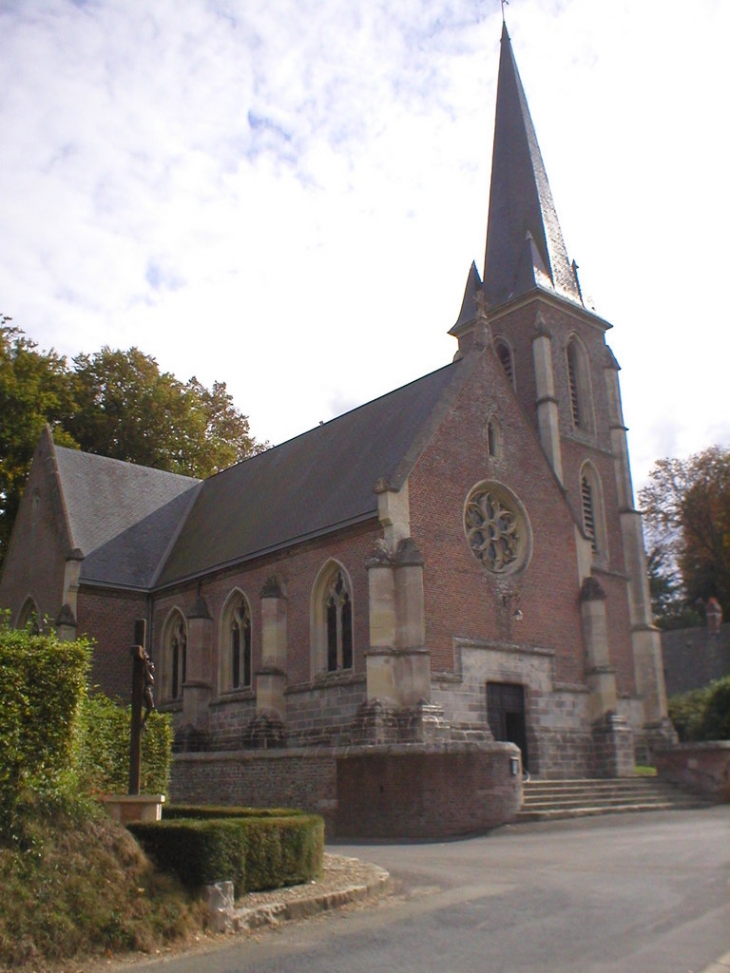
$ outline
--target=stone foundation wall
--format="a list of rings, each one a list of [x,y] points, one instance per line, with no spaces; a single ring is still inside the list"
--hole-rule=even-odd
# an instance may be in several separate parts
[[[245,729],[256,713],[256,703],[254,693],[241,694],[237,699],[220,699],[209,704],[209,745],[211,749],[220,750],[237,750],[242,747]]]
[[[682,744],[666,749],[657,749],[654,754],[659,777],[713,800],[730,804],[730,741],[709,741],[711,742]]]
[[[321,684],[310,684],[304,687],[289,687],[285,692],[287,719],[287,739],[292,746],[330,745],[347,745],[350,741],[349,732],[359,708],[366,698],[365,678],[339,674],[322,677]]]

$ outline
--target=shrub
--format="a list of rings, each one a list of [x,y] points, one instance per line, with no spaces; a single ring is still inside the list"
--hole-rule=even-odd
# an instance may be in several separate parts
[[[195,818],[174,818],[151,824],[129,824],[129,829],[160,868],[174,873],[190,888],[223,880],[233,881],[236,894],[306,882],[321,873],[324,841],[324,824],[320,816],[285,812],[276,817],[267,815]]]
[[[706,740],[730,740],[730,675],[715,682],[710,686],[703,713],[700,727],[701,739]]]
[[[122,706],[100,693],[95,693],[85,698],[79,714],[79,730],[76,741],[75,756],[80,784],[91,795],[128,792],[131,706]],[[147,793],[165,793],[168,789],[172,754],[173,729],[170,716],[152,712],[142,734],[142,767],[141,790]]]
[[[86,641],[62,642],[52,635],[12,629],[0,622],[0,835],[7,840],[11,835],[23,802],[33,795],[33,800],[52,804],[57,799],[67,800],[75,791],[73,757],[77,718],[85,692],[90,659],[90,647]]]
[[[707,687],[672,697],[669,701],[669,715],[676,729],[681,742],[730,739],[730,676],[726,676]]]

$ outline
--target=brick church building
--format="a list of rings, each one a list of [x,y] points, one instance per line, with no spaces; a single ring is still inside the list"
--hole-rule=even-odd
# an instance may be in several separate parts
[[[48,616],[65,638],[86,633],[96,640],[93,679],[105,691],[129,697],[131,644],[143,643],[157,666],[157,706],[174,714],[178,755],[174,781],[183,795],[207,788],[210,799],[241,796],[229,781],[231,754],[246,762],[249,781],[265,757],[292,755],[302,767],[308,754],[362,747],[494,748],[494,741],[516,742],[533,777],[608,776],[632,773],[634,758],[670,735],[658,634],[652,623],[640,516],[634,504],[616,361],[605,339],[610,325],[584,303],[574,264],[569,259],[506,27],[501,46],[484,275],[472,264],[453,334],[459,348],[445,367],[203,481],[55,446],[47,431],[38,446],[0,581],[0,604],[11,608],[14,625]]]

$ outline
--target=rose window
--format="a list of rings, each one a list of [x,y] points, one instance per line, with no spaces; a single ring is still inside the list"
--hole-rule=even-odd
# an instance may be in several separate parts
[[[530,542],[529,524],[520,503],[514,495],[500,484],[482,483],[473,489],[467,499],[464,514],[464,530],[474,556],[491,572],[497,574],[510,574],[523,567],[529,554]]]

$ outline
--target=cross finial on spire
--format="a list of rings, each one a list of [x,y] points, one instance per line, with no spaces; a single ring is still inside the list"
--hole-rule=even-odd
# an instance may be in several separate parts
[[[505,6],[509,4],[509,0],[500,0],[501,4],[502,14],[503,23],[505,23],[506,22],[505,17]]]

